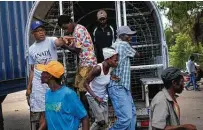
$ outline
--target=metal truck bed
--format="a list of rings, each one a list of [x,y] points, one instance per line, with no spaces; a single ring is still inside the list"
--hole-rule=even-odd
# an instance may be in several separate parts
[[[158,9],[155,3],[147,1],[146,2],[140,1],[90,1],[63,1],[62,3],[58,2],[36,2],[35,6],[31,12],[31,18],[40,19],[46,23],[46,30],[48,35],[53,36],[61,36],[61,31],[57,25],[57,20],[61,10],[65,14],[70,15],[74,21],[85,26],[91,34],[96,23],[96,14],[99,9],[105,9],[108,14],[108,20],[111,25],[116,28],[122,25],[127,25],[131,27],[131,29],[136,30],[137,32],[136,36],[133,36],[132,44],[133,48],[145,56],[141,58],[131,58],[131,85],[132,95],[136,105],[137,109],[138,120],[140,120],[140,127],[148,127],[147,124],[149,122],[145,122],[144,118],[148,116],[146,104],[144,96],[145,92],[142,87],[142,83],[140,79],[145,78],[159,78],[161,72],[168,64],[167,48],[164,36],[163,27]],[[68,51],[60,50],[58,52],[59,59],[65,66],[66,70],[65,77],[69,84],[73,86],[74,77],[77,66],[77,56]],[[111,104],[109,107],[109,119],[112,123],[115,119],[115,116]],[[158,90],[155,85],[154,87],[149,87],[150,94],[149,95],[150,98],[156,94]],[[43,4],[46,4],[47,8],[46,9],[46,13],[40,14],[40,12],[44,11]],[[25,40],[30,41],[30,37],[27,32]],[[27,25],[28,33],[31,20],[30,20]],[[29,44],[26,45],[29,47]]]

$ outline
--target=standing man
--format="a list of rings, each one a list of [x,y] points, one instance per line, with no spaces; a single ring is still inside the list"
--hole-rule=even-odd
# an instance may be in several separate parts
[[[132,96],[131,95],[131,85],[130,81],[131,77],[130,64],[130,57],[139,56],[139,53],[138,53],[131,47],[129,43],[132,39],[132,34],[133,36],[136,32],[131,30],[128,26],[120,26],[117,32],[118,38],[115,43],[113,43],[112,47],[115,48],[118,53],[119,57],[119,61],[118,66],[114,69],[112,73],[111,80],[108,87],[109,96],[111,100],[117,119],[110,130],[135,130],[136,120],[136,111]]]
[[[66,86],[61,84],[62,78],[63,73],[64,75],[64,68],[62,64],[60,62],[56,61],[50,61],[47,65],[43,65],[41,64],[37,65],[37,68],[42,71],[41,81],[42,83],[46,83],[50,89],[50,90],[47,91],[45,99],[45,103],[46,109],[45,113],[46,117],[46,122],[48,130],[78,130],[80,122],[82,123],[82,130],[89,130],[88,118],[87,113],[85,109],[77,95],[73,90]]]
[[[87,90],[88,91],[86,95],[90,106],[92,110],[93,114],[95,118],[95,121],[90,128],[90,130],[106,130],[108,123],[108,97],[106,89],[110,81],[110,75],[112,68],[112,67],[116,67],[118,63],[118,53],[112,48],[103,48],[103,52],[105,60],[101,63],[97,64],[97,66],[95,66],[89,74],[84,83],[84,85]]]
[[[98,11],[97,16],[97,20],[98,24],[94,29],[92,37],[93,38],[93,42],[95,46],[96,55],[97,59],[97,62],[100,63],[104,61],[104,57],[102,51],[102,49],[106,47],[110,47],[114,41],[115,40],[114,38],[115,32],[112,26],[108,24],[107,19],[108,21],[107,17],[107,13],[103,10],[99,10],[101,11]]]
[[[153,99],[151,103],[150,110],[150,121],[149,130],[197,130],[195,126],[190,124],[180,125],[180,109],[175,96],[183,91],[184,87],[184,79],[182,75],[181,76],[181,71],[178,69],[173,67],[169,67],[163,71],[161,76],[164,83],[164,87]]]
[[[83,104],[87,111],[88,113],[89,111],[89,107],[87,99],[85,95],[86,94],[86,90],[84,87],[84,82],[88,74],[91,70],[97,63],[97,60],[94,52],[94,48],[91,37],[89,33],[85,27],[79,24],[74,23],[71,18],[70,16],[65,15],[61,15],[58,19],[58,25],[64,30],[68,33],[72,35],[74,37],[71,37],[67,36],[63,38],[66,39],[67,43],[71,43],[69,45],[65,45],[65,48],[75,53],[79,56],[79,62],[76,74],[75,83],[75,88],[79,91],[80,97],[81,100]],[[74,40],[72,41],[68,39],[74,38]]]
[[[44,25],[39,21],[34,21],[31,25],[32,35],[34,36],[35,40],[35,41],[29,48],[28,64],[30,65],[30,70],[29,77],[26,94],[29,98],[30,102],[30,108],[31,112],[36,113],[38,113],[40,118],[40,126],[39,130],[41,130],[45,128],[45,118],[44,114],[45,108],[45,92],[47,91],[48,87],[46,84],[42,84],[40,78],[41,78],[41,74],[42,72],[36,69],[35,65],[38,64],[46,64],[50,61],[53,60],[57,60],[57,47],[64,45],[65,43],[62,38],[51,37],[47,37],[45,31]]]
[[[185,87],[187,91],[190,86],[190,83],[192,83],[194,87],[193,89],[196,91],[200,91],[197,87],[195,75],[196,69],[195,68],[194,59],[195,59],[193,55],[191,55],[190,58],[186,64],[186,67],[188,72],[190,76],[190,80]]]

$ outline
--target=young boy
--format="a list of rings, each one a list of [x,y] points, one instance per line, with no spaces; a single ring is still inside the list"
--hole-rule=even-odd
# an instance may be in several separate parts
[[[64,74],[64,68],[62,64],[60,62],[56,61],[50,61],[47,65],[43,65],[41,64],[37,65],[37,69],[42,71],[41,82],[44,83],[48,84],[50,90],[47,91],[45,98],[45,116],[48,129],[49,130],[78,130],[80,122],[82,122],[82,130],[89,130],[88,120],[88,116],[86,111],[79,98],[75,92],[71,89],[61,84],[62,75]]]

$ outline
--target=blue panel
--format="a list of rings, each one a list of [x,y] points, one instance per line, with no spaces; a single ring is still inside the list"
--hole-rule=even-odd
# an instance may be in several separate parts
[[[19,77],[18,61],[19,57],[18,59],[17,52],[17,42],[16,44],[17,40],[16,35],[18,32],[17,31],[19,30],[15,29],[15,20],[19,20],[17,19],[15,19],[14,16],[15,15],[14,12],[14,2],[12,2],[10,1],[8,5],[9,11],[9,16],[8,14],[9,20],[10,30],[8,31],[13,33],[8,34],[11,40],[10,43],[11,41],[10,45],[12,46],[11,49],[12,47],[12,52],[13,62],[11,62],[11,66],[13,70],[14,67],[14,69],[13,73],[14,77]],[[13,35],[14,33],[15,35]]]
[[[6,7],[8,2],[2,2],[0,5],[1,13],[2,11],[1,15],[2,19],[1,17],[2,21],[3,33],[4,43],[0,43],[3,44],[4,44],[4,49],[5,65],[6,74],[6,79],[12,79],[12,72],[10,71],[11,69],[11,64],[9,58],[9,40],[8,33],[12,33],[8,31],[8,26],[7,15],[7,11]]]
[[[25,74],[25,70],[24,59],[24,40],[23,42],[24,36],[24,31],[22,26],[19,26],[18,28],[19,34],[22,34],[20,35],[19,36],[19,43],[21,43],[19,49],[21,54],[20,57],[21,55],[20,60],[21,66],[20,64],[21,68],[21,74],[24,78]],[[16,1],[16,7],[17,5],[16,9],[17,7],[17,12],[21,12],[20,7],[21,9],[20,4],[21,1]],[[19,13],[17,14],[18,20],[18,25],[21,25],[22,23],[21,15]]]
[[[21,90],[26,88],[25,74],[26,72],[24,49],[24,36],[25,28],[29,12],[32,7],[33,3],[32,1],[0,1],[0,38],[1,36],[0,43],[0,95],[9,93]],[[4,65],[5,63],[5,70],[3,69]]]
[[[5,75],[3,74],[5,74],[3,69],[2,69],[3,55],[2,56],[3,52],[3,43],[2,45],[3,41],[3,38],[1,38],[0,41],[0,75],[1,73],[0,77],[0,81],[3,80]],[[2,31],[1,22],[1,18],[0,20],[0,37],[2,37]],[[1,16],[1,11],[0,13],[0,18]],[[0,6],[0,8],[1,8],[1,7]]]
[[[33,3],[32,1],[0,1],[0,38],[1,36],[0,43],[0,82],[3,81],[16,79],[21,78],[25,78],[25,73],[26,69],[25,65],[24,44],[24,36],[25,28],[29,12],[32,7]],[[5,65],[5,70],[1,68],[3,68],[2,63],[6,64]],[[10,50],[9,49],[9,45],[11,45]],[[12,57],[10,59],[10,55],[11,53]]]

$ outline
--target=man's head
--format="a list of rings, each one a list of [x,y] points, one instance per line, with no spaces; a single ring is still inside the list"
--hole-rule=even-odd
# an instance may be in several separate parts
[[[117,51],[113,48],[109,47],[107,48],[103,48],[103,53],[104,59],[108,64],[110,67],[117,67],[118,63],[118,52],[115,52]]]
[[[58,19],[58,25],[65,31],[70,34],[73,33],[74,29],[74,23],[70,16],[66,15],[61,15]]]
[[[64,68],[63,66],[60,62],[56,61],[50,61],[47,65],[39,64],[37,65],[37,69],[44,72],[42,72],[41,81],[43,83],[49,83],[50,81],[54,81],[58,83],[59,84],[61,84],[62,75],[64,74]]]
[[[36,40],[37,41],[41,41],[45,40],[46,35],[43,23],[40,21],[34,21],[33,23],[32,21],[31,27],[32,33],[34,37]]]
[[[184,79],[182,75],[180,70],[176,68],[172,67],[170,67],[166,68],[162,73],[161,76],[164,83],[166,89],[173,89],[175,93],[179,93],[179,94],[183,91],[184,87]]]
[[[190,57],[191,62],[192,60],[193,62],[195,58],[192,54]]]
[[[97,20],[101,26],[105,26],[107,23],[107,13],[103,10],[99,10],[97,13]]]
[[[132,40],[132,36],[136,34],[136,31],[133,31],[129,28],[131,27],[126,26],[122,26],[118,28],[117,33],[118,37],[123,41],[131,42],[130,41]]]

